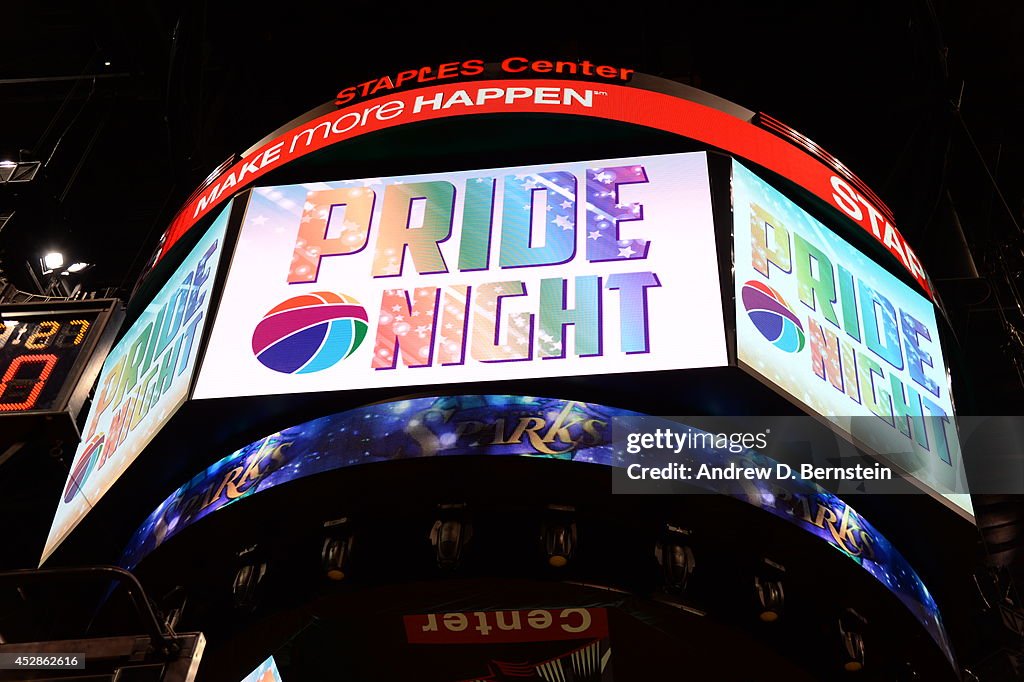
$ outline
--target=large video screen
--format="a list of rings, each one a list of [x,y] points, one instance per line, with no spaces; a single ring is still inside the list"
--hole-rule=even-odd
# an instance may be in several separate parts
[[[275,659],[271,656],[263,662],[254,670],[244,678],[240,682],[283,682],[278,670]]]
[[[678,369],[725,365],[727,359],[706,155],[693,153],[259,188],[251,195],[194,395],[195,399]]]
[[[737,351],[739,361],[786,395],[834,424],[859,444],[886,459],[969,514],[973,514],[965,477],[948,378],[933,304],[864,255],[741,164],[732,163]]]
[[[86,423],[41,559],[45,560],[108,490],[186,400],[200,343],[228,220],[229,206],[221,214],[106,358]]]

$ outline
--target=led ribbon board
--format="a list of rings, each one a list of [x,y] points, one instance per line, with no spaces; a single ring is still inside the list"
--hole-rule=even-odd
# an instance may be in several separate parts
[[[706,155],[691,153],[476,171],[261,188],[252,193],[194,395],[196,399],[497,380],[680,369],[726,365],[727,359]]]
[[[118,564],[133,570],[145,556],[206,516],[277,486],[338,469],[413,458],[463,456],[507,456],[551,459],[626,468],[634,464],[655,467],[679,461],[723,467],[734,461],[775,469],[776,461],[752,450],[738,452],[702,445],[676,453],[666,451],[631,454],[624,435],[635,425],[650,433],[659,428],[678,430],[680,423],[604,405],[559,399],[496,395],[461,395],[421,398],[367,406],[315,419],[280,431],[245,446],[202,471],[165,499],[135,532]],[[928,632],[952,663],[952,652],[935,599],[904,556],[868,521],[841,498],[804,479],[752,480],[747,487],[720,480],[699,480],[692,483],[709,493],[736,497],[815,536],[856,563],[896,595]]]
[[[865,256],[743,166],[733,162],[734,242],[738,361],[797,402],[830,421],[859,444],[884,457],[931,490],[972,515],[948,381],[933,304]]]
[[[609,614],[605,608],[558,607],[517,610],[497,610],[416,614],[403,616],[407,643],[419,645],[416,650],[443,648],[432,653],[433,657],[455,659],[464,672],[458,674],[458,679],[495,680],[506,676],[547,680],[588,680],[594,682],[613,682],[612,648],[609,633]],[[444,677],[455,679],[448,673]]]
[[[224,237],[228,212],[226,208],[110,353],[103,365],[98,388],[86,422],[85,432],[76,452],[41,559],[45,560],[125,471],[186,399],[198,350]]]
[[[226,169],[218,169],[177,214],[163,236],[156,262],[195,224],[238,191],[264,175],[306,155],[360,135],[412,123],[468,115],[504,113],[555,114],[594,117],[642,126],[673,133],[715,147],[762,166],[796,183],[835,208],[875,239],[926,293],[932,294],[928,278],[915,254],[877,203],[836,171],[793,144],[730,113],[674,95],[611,83],[594,83],[546,78],[542,79],[451,82],[381,96],[324,112],[324,107],[246,152],[241,159]],[[614,70],[604,77],[614,78]]]

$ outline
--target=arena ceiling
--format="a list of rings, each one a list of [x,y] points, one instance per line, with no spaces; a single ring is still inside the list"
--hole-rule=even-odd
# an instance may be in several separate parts
[[[609,9],[586,5],[419,5],[414,13],[380,3],[289,3],[268,11],[249,4],[144,0],[60,0],[46,3],[8,2],[0,10],[5,36],[0,47],[0,160],[40,162],[42,169],[34,182],[0,185],[0,216],[12,216],[0,229],[0,266],[3,276],[21,288],[32,288],[25,267],[49,249],[61,249],[69,259],[95,264],[80,279],[85,288],[127,295],[175,211],[215,166],[289,120],[331,99],[340,88],[403,69],[469,58],[496,60],[512,55],[614,64],[690,84],[781,120],[818,142],[866,181],[893,209],[901,230],[920,255],[947,305],[973,382],[972,407],[979,414],[1020,414],[1024,403],[1024,318],[1016,289],[1024,264],[1021,209],[1024,205],[1024,100],[1018,88],[1024,77],[1024,5],[988,0],[966,4],[942,0],[785,2],[782,9],[758,3],[674,4],[670,11],[624,5]],[[1019,501],[1001,500],[993,549],[1012,559],[1020,545]],[[972,252],[969,259],[955,237],[959,229]]]

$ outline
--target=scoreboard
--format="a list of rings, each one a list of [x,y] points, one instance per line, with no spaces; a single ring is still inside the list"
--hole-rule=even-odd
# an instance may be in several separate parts
[[[95,379],[123,316],[118,300],[105,299],[84,301],[8,304],[0,305],[0,435],[0,447],[8,440],[15,440],[42,421],[55,422],[53,436],[77,438],[76,417]]]

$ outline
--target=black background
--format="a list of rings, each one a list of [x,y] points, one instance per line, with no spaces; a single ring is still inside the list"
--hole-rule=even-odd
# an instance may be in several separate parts
[[[79,280],[87,288],[127,295],[176,209],[216,165],[296,116],[333,98],[339,89],[399,70],[475,58],[494,61],[513,55],[547,59],[587,59],[684,82],[782,120],[830,151],[869,184],[894,211],[897,224],[937,284],[961,352],[968,381],[960,402],[975,414],[1021,414],[1024,322],[1017,289],[1024,266],[1021,207],[1024,200],[1024,148],[1019,122],[1024,114],[1020,83],[1024,74],[1024,6],[1013,2],[929,0],[695,4],[598,6],[589,4],[420,4],[407,8],[381,3],[286,3],[267,10],[241,3],[59,0],[51,2],[5,2],[0,9],[0,159],[40,160],[46,167],[33,184],[0,186],[0,214],[15,212],[0,230],[0,265],[6,278],[21,288],[31,288],[24,266],[54,247],[65,251],[67,260],[95,263]],[[0,526],[31,536],[44,531],[67,469],[59,448],[38,462],[12,461],[0,474]],[[976,502],[989,562],[1021,572],[1021,500],[1010,497]],[[32,551],[0,552],[0,567],[34,564]]]

